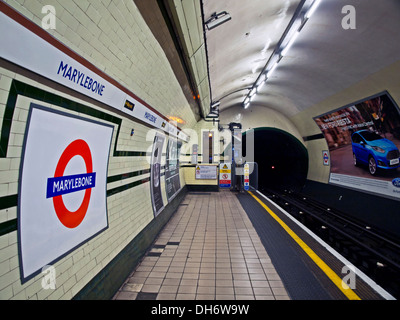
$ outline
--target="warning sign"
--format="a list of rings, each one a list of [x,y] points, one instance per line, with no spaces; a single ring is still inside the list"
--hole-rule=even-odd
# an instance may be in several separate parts
[[[249,174],[250,170],[249,168],[249,164],[245,164],[244,167],[244,188],[247,192],[249,189]]]
[[[220,179],[219,185],[220,183],[220,188],[230,188],[231,186],[231,163],[221,163],[220,166],[219,181]]]
[[[212,166],[202,165],[197,165],[196,168],[195,178],[201,180],[216,180],[217,178],[217,166],[211,165]]]

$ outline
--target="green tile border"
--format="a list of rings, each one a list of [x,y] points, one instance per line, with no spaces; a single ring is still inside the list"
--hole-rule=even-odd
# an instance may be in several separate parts
[[[18,95],[20,95],[46,103],[52,104],[66,109],[70,111],[74,111],[112,123],[118,126],[116,137],[116,141],[118,141],[122,119],[104,112],[79,103],[27,84],[17,80],[13,79],[11,85],[4,115],[0,141],[0,158],[6,158],[8,147],[12,121],[16,105]],[[143,155],[143,152],[116,151],[117,142],[114,147],[113,153],[113,157],[139,155]]]
[[[17,195],[12,195],[1,197],[0,198],[0,210],[7,209],[12,207],[17,206],[18,200],[18,195],[16,194]]]
[[[102,120],[112,123],[118,126],[116,137],[116,141],[118,141],[122,120],[123,119],[74,101],[43,90],[17,80],[13,79],[11,85],[7,102],[4,114],[0,140],[0,158],[6,158],[11,128],[12,121],[18,95],[20,95],[64,108],[68,110],[77,112]],[[114,144],[113,157],[121,157],[144,156],[148,155],[146,151],[117,151],[117,143]]]
[[[17,219],[13,219],[6,222],[0,224],[0,236],[2,236],[14,231],[16,231],[18,227],[18,221]]]
[[[147,152],[139,151],[118,151],[117,146],[122,120],[123,119],[85,105],[38,88],[14,79],[13,78],[10,88],[9,94],[5,108],[0,140],[0,158],[7,158],[7,153],[12,123],[18,95],[20,95],[64,108],[70,111],[74,111],[112,123],[118,126],[112,157],[143,157],[147,155]],[[113,176],[107,177],[107,183],[110,183],[145,174],[150,173],[150,169],[137,170],[138,171],[121,174]],[[0,210],[11,208],[17,206],[18,200],[18,194],[0,197]],[[107,191],[107,197],[134,187],[149,181],[149,177],[138,181],[114,188]],[[17,230],[17,219],[0,223],[0,236]]]

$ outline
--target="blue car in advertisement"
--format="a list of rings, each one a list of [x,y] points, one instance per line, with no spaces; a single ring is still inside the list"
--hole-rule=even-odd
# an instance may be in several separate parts
[[[400,154],[399,150],[393,142],[387,139],[382,137],[374,132],[367,130],[361,130],[351,134],[354,165],[359,166],[357,165],[363,164],[367,165],[371,175],[376,175],[379,169],[389,170],[390,169],[395,169],[400,167]]]

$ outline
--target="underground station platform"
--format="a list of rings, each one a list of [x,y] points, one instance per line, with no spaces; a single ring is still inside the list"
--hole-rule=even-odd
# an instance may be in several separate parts
[[[257,190],[238,192],[222,190],[218,192],[188,192],[179,207],[140,262],[114,296],[113,300],[395,300],[392,296],[350,263],[327,244],[293,218],[283,209]]]

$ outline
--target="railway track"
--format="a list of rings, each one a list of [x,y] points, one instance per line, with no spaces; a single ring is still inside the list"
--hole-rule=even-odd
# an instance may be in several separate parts
[[[262,193],[283,208],[295,218],[306,226],[339,252],[347,259],[397,299],[400,299],[400,239],[396,239],[369,225],[364,222],[355,220],[345,216],[345,214],[307,197],[299,193],[288,190],[277,191],[264,189]]]

